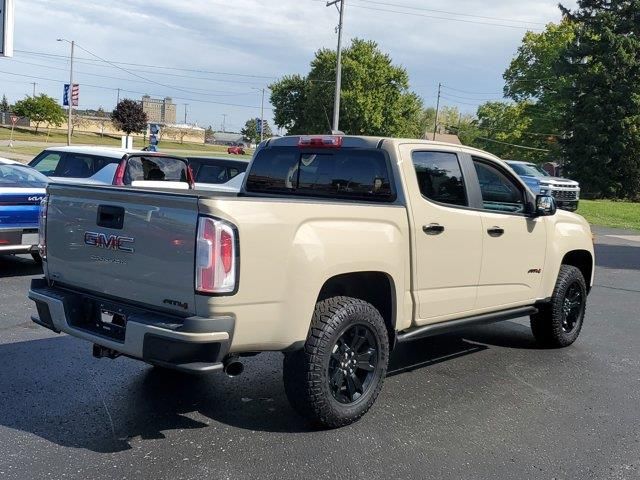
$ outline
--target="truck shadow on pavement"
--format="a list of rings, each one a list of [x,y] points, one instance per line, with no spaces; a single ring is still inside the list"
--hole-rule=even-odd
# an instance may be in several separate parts
[[[610,269],[635,270],[640,270],[640,244],[636,246],[601,244],[595,244],[595,254],[597,266]]]
[[[157,369],[125,358],[97,360],[91,357],[89,346],[68,336],[55,337],[0,345],[0,396],[3,400],[0,412],[0,425],[32,434],[60,446],[84,449],[100,453],[112,453],[127,450],[142,441],[165,438],[165,432],[199,430],[197,441],[219,443],[221,438],[228,438],[239,430],[294,433],[313,432],[314,428],[294,412],[287,401],[282,383],[282,354],[268,353],[245,359],[245,374],[234,379],[220,373],[207,376],[190,376]],[[500,335],[498,326],[492,334],[480,334],[479,329],[467,331],[464,335],[443,335],[399,346],[393,353],[388,376],[400,375],[396,380],[402,381],[401,374],[486,350],[490,344],[508,345],[510,339],[514,348],[527,348],[526,335],[513,325]]]
[[[30,257],[24,256],[0,255],[0,278],[37,275],[43,272],[42,267],[31,259]]]

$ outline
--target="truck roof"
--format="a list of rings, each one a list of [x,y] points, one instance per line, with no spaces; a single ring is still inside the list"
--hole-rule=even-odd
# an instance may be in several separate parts
[[[69,152],[73,153],[98,155],[111,158],[121,158],[128,153],[142,153],[142,150],[135,150],[112,147],[96,146],[75,146],[62,146],[45,148],[45,151]]]
[[[405,143],[418,144],[423,144],[426,146],[444,146],[463,151],[470,154],[481,154],[497,160],[502,160],[497,157],[485,151],[471,147],[457,144],[421,139],[399,138],[368,136],[339,135],[343,138],[342,146],[349,148],[377,148],[383,145],[391,144],[394,147]],[[313,134],[311,135],[302,135],[288,136],[270,139],[265,141],[264,147],[291,146],[297,146],[298,142],[301,137],[329,137],[337,135],[319,134]]]

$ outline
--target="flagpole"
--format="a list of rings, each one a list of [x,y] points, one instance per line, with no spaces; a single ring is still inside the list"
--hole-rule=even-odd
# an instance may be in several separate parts
[[[73,61],[74,53],[75,41],[69,41],[65,39],[57,39],[57,41],[65,41],[71,44],[70,61],[70,74],[69,87],[67,92],[68,110],[68,124],[67,141],[67,145],[71,145],[72,121],[73,95]]]

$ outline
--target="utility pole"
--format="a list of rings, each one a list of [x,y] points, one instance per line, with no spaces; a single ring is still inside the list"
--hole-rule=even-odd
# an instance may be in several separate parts
[[[73,61],[74,55],[75,41],[69,41],[65,39],[57,39],[57,41],[65,41],[71,45],[70,58],[70,73],[69,88],[67,97],[68,101],[68,124],[67,141],[67,145],[71,145],[72,121],[73,95]]]
[[[120,93],[121,89],[119,87],[117,90],[117,101],[116,105],[120,103]]]
[[[264,104],[265,88],[262,88],[262,92],[261,111],[261,115],[260,136],[261,143],[264,139]]]
[[[224,134],[226,132],[225,128],[226,124],[226,117],[229,115],[225,114],[222,114],[223,119],[222,126],[222,130]]]
[[[36,95],[36,89],[37,83],[35,82],[31,82],[33,86],[33,95],[34,99]]]
[[[341,90],[342,64],[342,36],[345,0],[335,0],[331,1],[328,1],[326,5],[328,7],[335,5],[339,12],[339,23],[337,28],[338,32],[337,58],[335,96],[333,123],[333,131],[334,133],[339,131],[340,110]]]
[[[190,105],[185,103],[184,106],[184,123],[186,126],[187,122],[187,107]]]
[[[434,142],[435,141],[437,132],[438,124],[439,106],[441,95],[441,89],[442,85],[443,84],[439,83],[438,89],[437,106],[436,106],[435,123],[433,137]]]

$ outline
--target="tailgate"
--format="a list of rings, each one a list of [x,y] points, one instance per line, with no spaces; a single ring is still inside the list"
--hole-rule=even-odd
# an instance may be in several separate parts
[[[147,305],[188,315],[194,313],[194,274],[195,244],[198,210],[198,197],[181,194],[108,187],[57,185],[49,186],[50,195],[47,216],[47,269],[49,279],[60,284],[128,302]]]

